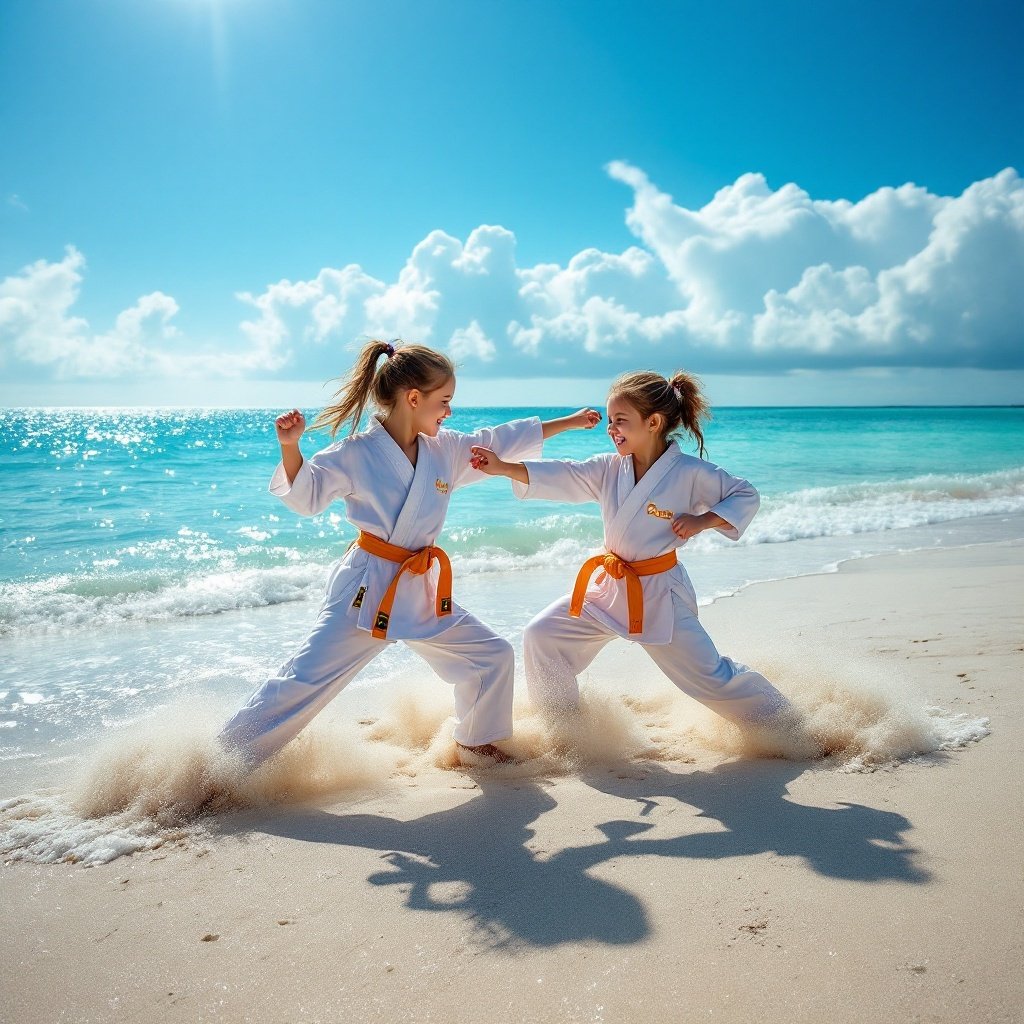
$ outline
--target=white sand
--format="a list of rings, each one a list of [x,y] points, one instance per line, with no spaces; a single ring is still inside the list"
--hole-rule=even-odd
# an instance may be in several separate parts
[[[407,704],[371,726],[316,731],[261,779],[247,780],[234,795],[254,805],[185,827],[210,764],[202,726],[172,742],[144,737],[99,759],[77,793],[34,797],[23,804],[21,849],[94,851],[101,861],[123,849],[153,848],[90,866],[12,861],[1,869],[0,1021],[448,1021],[482,1016],[530,1021],[1013,1021],[1021,1019],[1021,678],[1024,665],[1024,544],[1005,543],[852,562],[837,573],[757,586],[704,610],[704,622],[722,650],[769,672],[806,709],[812,732],[841,751],[824,762],[758,758],[740,734],[719,727],[660,678],[638,648],[613,644],[594,665],[582,731],[557,746],[525,712],[519,718],[518,749],[542,757],[516,770],[451,770],[442,702]],[[121,817],[82,820],[82,812],[113,811]]]

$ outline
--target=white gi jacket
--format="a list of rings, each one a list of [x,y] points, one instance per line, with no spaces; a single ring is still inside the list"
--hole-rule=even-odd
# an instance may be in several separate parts
[[[529,484],[513,483],[515,496],[578,503],[594,501],[601,506],[606,550],[629,562],[660,556],[683,545],[671,528],[672,520],[680,515],[713,511],[731,525],[717,529],[732,540],[738,539],[756,514],[761,500],[750,482],[733,476],[713,464],[682,452],[674,441],[637,484],[632,459],[611,452],[580,462],[551,460],[526,462]],[[647,644],[670,644],[673,633],[673,598],[682,601],[697,615],[695,591],[682,565],[667,572],[640,578],[644,602],[643,632],[629,634],[626,580],[616,580],[603,571],[596,573],[587,589],[583,611],[623,637]]]
[[[372,416],[367,430],[342,439],[304,461],[290,486],[282,463],[278,465],[268,489],[298,514],[310,516],[322,512],[335,499],[345,500],[347,519],[357,528],[400,547],[413,550],[434,544],[443,527],[452,491],[488,477],[469,465],[472,446],[484,446],[511,461],[540,456],[543,442],[541,422],[537,417],[519,420],[468,434],[442,429],[436,438],[419,435],[415,468],[377,418]],[[353,546],[335,567],[327,586],[328,601],[345,601],[359,628],[372,631],[378,605],[400,566]],[[388,627],[388,640],[431,638],[461,621],[468,613],[453,600],[451,615],[436,616],[435,596],[439,567],[436,561],[427,573],[418,576],[407,572],[400,579]]]

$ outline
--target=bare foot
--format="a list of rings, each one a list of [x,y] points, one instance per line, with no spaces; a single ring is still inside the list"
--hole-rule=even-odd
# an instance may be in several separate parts
[[[485,757],[493,759],[496,763],[503,764],[513,764],[518,763],[515,758],[501,750],[493,744],[489,743],[473,746],[463,744],[456,741],[456,745],[459,750],[466,750],[480,757]]]

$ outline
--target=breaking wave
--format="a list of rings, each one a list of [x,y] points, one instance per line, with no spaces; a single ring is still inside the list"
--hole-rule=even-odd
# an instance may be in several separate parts
[[[139,620],[147,621],[205,615],[321,598],[332,559],[341,554],[350,539],[341,529],[336,547],[320,545],[314,550],[282,546],[279,539],[244,530],[238,550],[219,550],[207,565],[190,558],[185,569],[175,566],[168,552],[163,550],[153,570],[118,571],[119,566],[99,564],[90,573],[62,574],[0,585],[0,635],[31,634]],[[831,537],[838,538],[924,526],[975,517],[1024,513],[1024,468],[976,475],[926,475],[900,481],[860,483],[790,492],[764,498],[761,510],[739,543],[749,547]],[[539,514],[514,524],[450,529],[441,539],[459,576],[542,568],[574,568],[601,546],[601,522],[596,513]],[[688,544],[683,552],[711,557],[732,543],[709,531]],[[524,503],[528,513],[543,506]],[[191,533],[179,543],[195,544]]]

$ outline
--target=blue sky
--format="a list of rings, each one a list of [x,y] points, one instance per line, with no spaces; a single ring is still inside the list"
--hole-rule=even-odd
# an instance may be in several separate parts
[[[301,0],[7,0],[0,37],[0,402],[314,402],[321,381],[346,369],[356,338],[381,331],[451,349],[463,364],[459,388],[471,401],[592,400],[594,388],[623,368],[686,366],[706,375],[715,400],[733,403],[962,400],[965,379],[976,401],[1020,401],[1024,201],[1018,172],[1024,164],[1024,79],[1016,67],[1024,13],[1020,3],[635,3],[305,2]]]

